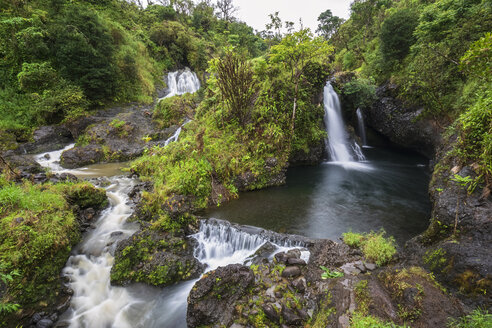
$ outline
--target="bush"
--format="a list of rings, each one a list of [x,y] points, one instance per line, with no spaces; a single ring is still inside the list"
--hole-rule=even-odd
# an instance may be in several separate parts
[[[384,265],[389,262],[396,253],[395,241],[393,237],[384,238],[385,232],[386,231],[382,230],[377,233],[372,231],[369,233],[364,233],[362,234],[349,232],[342,235],[345,243],[351,247],[360,248],[367,259],[374,262],[379,266]]]
[[[413,33],[418,23],[418,17],[417,13],[410,9],[403,9],[396,12],[384,20],[384,21],[381,27],[380,38],[380,49],[384,60],[388,64],[393,62],[402,60],[409,52],[410,48],[415,42],[416,40]]]
[[[345,103],[349,108],[354,109],[368,107],[376,100],[376,87],[373,80],[361,78],[357,78],[343,85],[342,89],[342,93],[346,101]]]

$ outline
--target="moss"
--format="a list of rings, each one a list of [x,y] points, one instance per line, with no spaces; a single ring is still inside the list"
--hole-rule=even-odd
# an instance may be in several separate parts
[[[364,316],[360,314],[357,313],[352,316],[351,321],[351,328],[404,328],[409,326],[403,326],[395,325],[394,323],[390,322],[385,322],[380,319],[373,316]]]
[[[145,232],[133,236],[128,245],[116,253],[115,258],[115,262],[111,271],[111,282],[117,284],[124,284],[130,282],[140,282],[158,286],[165,286],[173,284],[180,281],[189,279],[195,272],[196,266],[195,262],[180,255],[188,250],[188,245],[181,237],[173,237],[172,234],[161,234],[154,232]]]
[[[440,272],[446,265],[448,261],[446,257],[446,251],[441,248],[438,248],[434,250],[428,250],[423,257],[423,259],[424,263],[428,266],[431,271],[436,272]]]
[[[180,125],[184,123],[185,118],[189,117],[193,117],[195,109],[197,108],[198,102],[198,94],[188,94],[190,93],[180,96],[176,96],[163,99],[156,104],[153,114],[153,119],[161,129],[167,128],[173,125]]]
[[[398,310],[397,314],[402,321],[413,321],[418,319],[422,315],[423,307],[423,301],[425,294],[424,284],[429,283],[439,289],[443,290],[441,286],[437,283],[432,275],[427,273],[426,271],[419,267],[413,267],[400,270],[396,270],[392,272],[384,272],[379,275],[380,280],[390,292],[392,298],[396,303]],[[420,278],[425,281],[419,280]]]
[[[481,277],[478,273],[474,272],[471,270],[466,270],[456,276],[455,281],[461,293],[477,296],[475,295],[486,295],[492,292],[492,280],[489,278],[485,278]]]
[[[368,289],[368,281],[366,280],[360,280],[355,286],[355,290],[354,288],[356,298],[357,308],[358,313],[359,313],[364,316],[369,314],[369,308],[371,300]]]
[[[313,321],[312,326],[312,328],[323,328],[328,327],[330,322],[330,318],[336,311],[332,304],[332,296],[331,294],[327,294],[324,298],[322,302],[320,302],[319,310]]]
[[[15,270],[20,274],[7,284],[7,292],[3,296],[2,302],[20,304],[20,310],[11,316],[20,316],[31,311],[41,311],[55,304],[60,288],[60,273],[68,258],[72,248],[80,239],[79,225],[74,213],[74,209],[89,206],[101,208],[106,200],[104,191],[100,191],[86,183],[68,183],[36,185],[26,182],[20,185],[14,185],[0,178],[0,249],[1,271],[5,274]],[[9,318],[8,322],[17,322],[18,319]],[[6,317],[0,317],[1,322]]]

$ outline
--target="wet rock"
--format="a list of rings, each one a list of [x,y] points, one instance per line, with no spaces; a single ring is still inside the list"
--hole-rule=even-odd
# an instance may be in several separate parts
[[[300,293],[304,293],[305,289],[306,291],[307,286],[305,278],[301,277],[298,278],[292,281],[291,285]]]
[[[440,131],[437,124],[429,119],[417,119],[423,111],[423,108],[417,108],[408,106],[396,98],[397,90],[397,86],[389,83],[377,88],[376,93],[378,100],[364,111],[366,115],[366,123],[383,135],[387,137],[393,142],[404,147],[414,149],[429,158],[434,158],[437,147],[441,141]]]
[[[266,304],[262,306],[262,309],[266,316],[271,320],[278,323],[280,318],[279,314],[272,304]]]
[[[301,275],[301,271],[299,267],[295,266],[289,266],[285,268],[282,273],[282,277],[286,278],[290,278],[299,276]]]
[[[277,247],[272,244],[273,243],[267,242],[259,248],[247,261],[251,261],[251,263],[257,265],[265,261],[268,261],[269,257],[276,251]]]
[[[102,161],[106,156],[101,146],[92,144],[82,147],[77,147],[64,151],[61,156],[61,163],[63,167],[68,168],[74,168],[97,163]]]
[[[303,319],[299,316],[291,309],[284,305],[283,304],[281,313],[285,323],[290,326],[299,326],[303,324]]]
[[[254,274],[249,268],[238,264],[234,264],[224,267],[220,267],[197,282],[188,297],[187,323],[189,327],[196,327],[204,325],[209,325],[213,327],[228,326],[234,321],[234,308],[232,304],[243,296],[247,292],[247,288],[254,283]]]
[[[303,260],[298,258],[288,258],[287,260],[287,264],[290,265],[298,265],[305,266],[306,264],[307,263]]]
[[[34,131],[33,136],[33,142],[29,142],[20,146],[17,150],[18,154],[27,153],[31,154],[47,152],[57,150],[62,148],[69,143],[73,142],[73,138],[71,133],[66,127],[53,125],[54,126],[43,126]]]
[[[42,319],[45,314],[46,313],[43,312],[39,313],[35,313],[32,317],[31,319],[32,323],[36,324],[36,323]]]
[[[289,167],[300,166],[313,165],[317,165],[321,163],[325,157],[325,149],[324,140],[319,140],[319,141],[310,145],[307,153],[303,150],[299,150],[291,153],[289,160]],[[323,119],[321,116],[320,123]]]
[[[53,326],[53,321],[49,319],[42,319],[36,323],[36,328],[49,328]]]
[[[377,268],[376,264],[372,263],[364,263],[365,268],[369,271],[373,271]]]
[[[340,268],[344,274],[349,275],[356,275],[361,273],[361,270],[358,269],[355,263],[347,263],[340,267]]]

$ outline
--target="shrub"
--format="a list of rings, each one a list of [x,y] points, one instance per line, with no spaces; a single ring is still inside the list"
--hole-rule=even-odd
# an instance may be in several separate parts
[[[346,244],[352,247],[360,248],[367,259],[374,262],[379,266],[381,266],[389,262],[396,253],[395,241],[393,237],[384,238],[385,232],[383,229],[377,233],[372,231],[369,233],[365,233],[361,234],[349,232],[343,234],[343,239]]]

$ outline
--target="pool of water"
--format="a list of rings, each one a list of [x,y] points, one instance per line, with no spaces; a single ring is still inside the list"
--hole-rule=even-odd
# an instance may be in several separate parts
[[[366,232],[383,228],[401,244],[412,237],[424,231],[428,225],[430,214],[430,203],[427,191],[430,176],[427,159],[415,154],[386,148],[363,148],[367,161],[344,163],[327,162],[315,167],[299,167],[288,169],[286,185],[247,193],[241,193],[239,199],[206,211],[206,216],[222,219],[241,224],[256,226],[279,232],[303,235],[314,238],[327,238],[336,240],[345,232],[351,230],[355,232]]]

